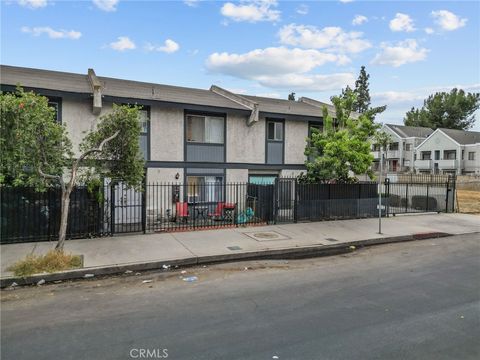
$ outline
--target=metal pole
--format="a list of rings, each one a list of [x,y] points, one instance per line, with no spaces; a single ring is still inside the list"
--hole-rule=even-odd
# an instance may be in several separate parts
[[[381,185],[382,187],[382,183],[383,163],[383,151],[381,146],[380,148],[380,164],[379,183],[379,203],[378,207],[379,213],[379,225],[378,234],[382,234],[381,225],[382,203],[382,196],[381,194],[382,190]]]

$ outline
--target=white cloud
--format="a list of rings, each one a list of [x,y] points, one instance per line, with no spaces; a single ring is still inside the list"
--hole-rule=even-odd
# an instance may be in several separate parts
[[[330,62],[345,64],[350,60],[343,55],[337,55],[329,53],[323,53],[316,50],[290,49],[283,47],[272,47],[263,49],[256,49],[243,54],[215,53],[211,54],[207,60],[207,68],[212,71],[243,78],[248,78],[250,79],[265,75],[278,75],[292,73],[305,73],[317,67]]]
[[[242,54],[216,53],[211,54],[207,60],[206,66],[210,71],[244,79],[256,81],[262,86],[280,89],[289,89],[294,88],[298,91],[320,91],[338,89],[345,85],[354,83],[354,76],[350,73],[329,74],[325,75],[313,74],[309,72],[327,63],[346,63],[350,60],[344,55],[325,53],[312,49],[290,49],[283,47],[272,47],[264,49],[258,49]]]
[[[301,15],[307,15],[309,11],[309,7],[305,4],[302,4],[296,8],[296,12]]]
[[[55,30],[50,27],[35,27],[31,28],[27,26],[21,28],[22,32],[31,34],[34,36],[39,36],[45,33],[49,38],[54,39],[70,39],[77,40],[82,36],[81,32],[73,30],[69,30],[69,31],[61,29],[59,30]]]
[[[452,31],[460,28],[465,26],[467,22],[467,18],[461,18],[453,13],[449,11],[445,10],[440,10],[436,11],[432,11],[431,16],[435,19],[435,23],[440,26],[443,30]]]
[[[428,27],[424,29],[425,33],[430,35],[431,34],[435,33],[434,32],[434,29],[429,27]]]
[[[362,15],[355,15],[354,19],[352,21],[352,25],[360,25],[366,22],[368,22],[368,18],[366,16]]]
[[[389,104],[393,103],[397,103],[410,102],[424,99],[424,96],[418,94],[413,92],[403,91],[386,91],[384,92],[372,93],[372,97],[376,102]]]
[[[414,23],[410,16],[406,14],[400,13],[396,13],[395,18],[394,18],[390,21],[389,26],[392,31],[398,32],[403,31],[408,32],[412,32],[416,30],[414,26]]]
[[[274,92],[270,92],[266,93],[259,93],[254,95],[260,97],[275,98],[280,99],[281,97],[282,96],[278,93]]]
[[[108,12],[113,12],[117,10],[117,7],[119,0],[92,0],[95,6],[101,10]]]
[[[333,90],[338,90],[345,87],[348,85],[352,86],[356,80],[352,73],[335,73],[333,74],[328,74],[324,75],[316,74],[287,74],[275,76],[263,76],[256,79],[261,85],[273,88],[282,89],[294,89],[297,91],[306,91],[319,92]]]
[[[183,0],[184,4],[190,7],[197,7],[199,3],[199,0]]]
[[[423,100],[433,93],[438,92],[449,91],[454,88],[462,89],[468,92],[476,92],[480,91],[480,83],[476,83],[472,84],[456,84],[452,85],[432,86],[413,89],[406,91],[388,91],[382,92],[372,93],[372,97],[375,101],[387,103],[387,104],[392,103],[392,104],[414,102]]]
[[[117,51],[121,51],[132,50],[136,48],[136,46],[134,42],[127,37],[125,36],[121,36],[117,38],[117,41],[110,43],[109,46],[112,49]]]
[[[425,60],[429,50],[425,48],[421,48],[414,39],[407,39],[407,40],[399,42],[393,45],[386,43],[381,44],[382,51],[375,56],[371,63],[373,64],[386,65],[390,65],[396,67],[409,63]]]
[[[362,38],[363,32],[345,32],[341,27],[326,27],[320,30],[314,26],[298,25],[292,23],[281,28],[278,34],[280,38],[280,42],[287,45],[300,46],[306,48],[325,49],[329,51],[335,51],[351,53],[357,53],[372,47],[371,43],[367,40]]]
[[[18,0],[18,4],[23,7],[26,7],[31,9],[35,9],[45,7],[48,5],[48,0]]]
[[[270,21],[274,22],[280,20],[280,11],[275,9],[278,4],[276,0],[244,0],[237,4],[228,2],[223,5],[221,9],[221,14],[226,17],[234,21],[239,22],[245,21],[249,22]]]
[[[150,51],[156,51],[168,53],[173,53],[179,50],[180,47],[179,44],[174,41],[170,39],[166,39],[168,40],[165,40],[164,45],[160,46],[154,45],[148,42],[145,46],[145,50]]]

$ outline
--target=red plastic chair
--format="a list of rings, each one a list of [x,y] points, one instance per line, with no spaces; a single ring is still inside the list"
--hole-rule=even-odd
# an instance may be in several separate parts
[[[180,220],[186,221],[188,217],[188,203],[184,202],[177,202],[176,205],[176,215],[177,219],[182,219]]]
[[[223,218],[223,212],[225,205],[225,203],[223,202],[218,202],[216,206],[215,210],[213,213],[209,213],[208,216],[214,219],[214,220]]]

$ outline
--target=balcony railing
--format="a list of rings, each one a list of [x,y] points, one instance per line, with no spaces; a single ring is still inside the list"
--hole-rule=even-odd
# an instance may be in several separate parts
[[[396,158],[400,158],[400,151],[398,150],[388,150],[387,155],[387,156],[389,159]]]
[[[454,159],[450,160],[438,160],[434,162],[438,163],[438,167],[441,169],[456,169],[458,166],[458,160]]]
[[[432,167],[432,160],[415,160],[414,164],[415,168],[420,169],[431,169]]]

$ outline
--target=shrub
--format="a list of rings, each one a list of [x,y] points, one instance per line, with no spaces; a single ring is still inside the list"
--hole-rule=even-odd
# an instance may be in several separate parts
[[[28,276],[34,274],[47,272],[50,273],[65,270],[78,268],[82,267],[82,260],[81,256],[77,255],[68,254],[63,251],[55,250],[51,250],[43,255],[27,255],[25,259],[19,261],[7,268],[8,271],[12,271],[15,276]]]

